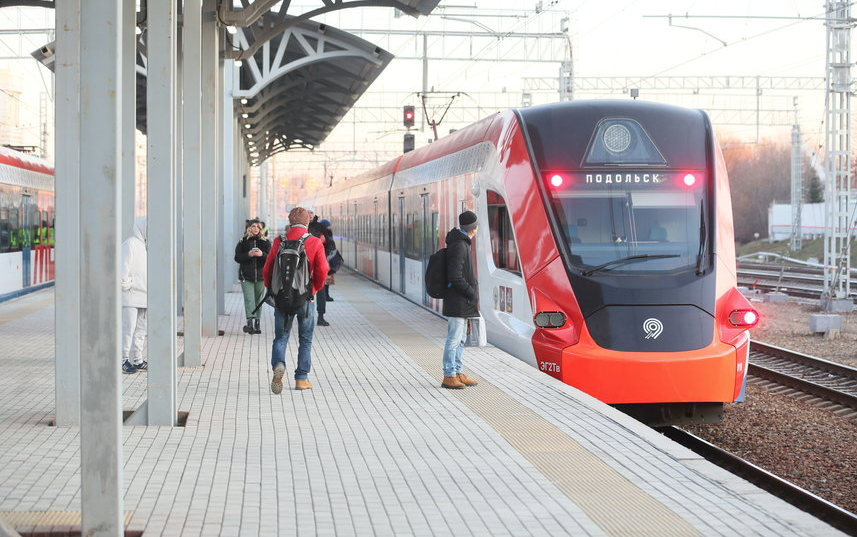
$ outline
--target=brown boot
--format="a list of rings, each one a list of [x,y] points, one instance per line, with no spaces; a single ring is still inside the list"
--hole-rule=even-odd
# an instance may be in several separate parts
[[[450,377],[445,376],[442,382],[441,387],[451,389],[462,389],[466,386],[461,382],[460,382],[458,378],[454,376]]]
[[[478,384],[478,382],[474,380],[467,377],[466,375],[459,373],[457,377],[460,382],[466,386],[474,386]]]
[[[305,390],[312,389],[313,385],[307,380],[296,380],[295,383],[295,390]]]

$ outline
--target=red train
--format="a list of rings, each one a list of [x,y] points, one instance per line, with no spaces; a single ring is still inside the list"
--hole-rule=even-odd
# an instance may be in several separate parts
[[[317,195],[314,201],[317,213],[331,221],[347,265],[415,302],[439,312],[441,302],[426,296],[422,279],[429,255],[439,248],[462,209],[474,210],[481,221],[473,253],[480,283],[480,305],[487,326],[489,342],[550,375],[651,424],[720,420],[724,403],[743,399],[751,328],[759,320],[755,309],[737,290],[730,192],[725,165],[708,117],[703,111],[638,101],[603,100],[566,102],[499,113]]]
[[[0,147],[0,302],[52,284],[54,279],[54,169],[48,162],[4,147]]]

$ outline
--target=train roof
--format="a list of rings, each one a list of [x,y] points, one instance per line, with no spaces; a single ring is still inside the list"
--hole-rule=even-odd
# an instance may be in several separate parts
[[[2,146],[0,146],[0,164],[2,164],[53,176],[54,174],[54,167],[46,160]]]

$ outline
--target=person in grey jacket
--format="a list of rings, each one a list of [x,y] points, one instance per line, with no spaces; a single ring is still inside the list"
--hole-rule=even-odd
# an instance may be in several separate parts
[[[122,343],[123,347],[122,364],[123,372],[127,374],[135,373],[140,370],[146,370],[148,365],[143,353],[147,335],[147,217],[143,216],[135,219],[132,236],[122,243],[121,278],[122,300]]]
[[[471,243],[478,229],[477,216],[473,211],[465,211],[459,215],[459,227],[451,229],[446,236],[447,260],[447,277],[450,287],[444,296],[442,312],[448,319],[448,332],[444,348],[443,361],[444,376],[441,387],[453,389],[461,389],[467,386],[475,386],[477,382],[463,374],[462,358],[467,332],[468,318],[479,317],[478,300],[478,283],[472,266]]]

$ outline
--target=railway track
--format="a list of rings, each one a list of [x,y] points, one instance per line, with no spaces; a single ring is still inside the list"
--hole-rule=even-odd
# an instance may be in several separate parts
[[[749,289],[757,289],[763,291],[779,291],[794,297],[818,299],[822,295],[824,284],[824,274],[823,269],[814,267],[740,261],[737,268],[738,284]],[[857,288],[851,292],[851,299],[857,298]]]
[[[750,350],[750,363],[748,369],[748,374],[769,384],[766,388],[793,396],[804,394],[812,396],[808,401],[824,407],[836,414],[851,419],[857,419],[857,369],[752,340]]]
[[[711,462],[741,477],[774,495],[824,521],[849,535],[857,536],[857,516],[757,466],[694,435],[676,427],[664,427],[658,429],[661,433],[695,452]]]

